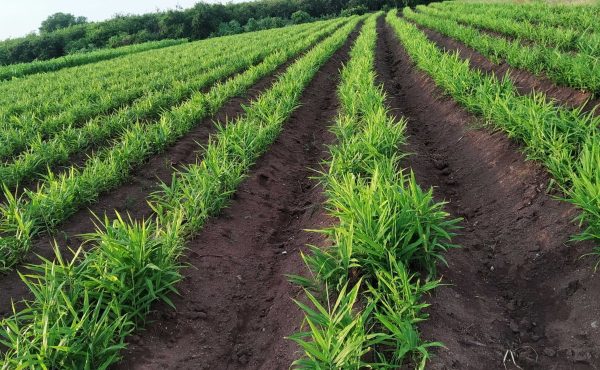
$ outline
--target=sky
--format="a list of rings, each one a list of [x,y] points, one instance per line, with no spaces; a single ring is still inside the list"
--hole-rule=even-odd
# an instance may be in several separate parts
[[[0,0],[0,40],[23,36],[38,29],[42,21],[52,14],[59,12],[70,13],[76,16],[84,16],[90,21],[98,21],[107,19],[118,13],[140,14],[154,12],[158,9],[162,10],[173,9],[178,5],[184,8],[191,7],[200,0]],[[204,0],[209,3],[226,2],[218,0]],[[240,0],[234,2],[242,2]]]

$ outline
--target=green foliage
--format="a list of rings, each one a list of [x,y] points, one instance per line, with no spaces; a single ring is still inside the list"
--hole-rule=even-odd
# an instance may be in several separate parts
[[[126,106],[135,100],[142,99],[147,94],[163,91],[163,96],[177,92],[185,81],[206,69],[205,62],[214,62],[216,55],[222,60],[227,56],[214,51],[230,51],[234,57],[239,57],[239,44],[247,48],[262,38],[263,34],[254,34],[236,38],[224,38],[203,41],[156,51],[150,51],[107,62],[100,65],[90,65],[51,74],[44,74],[0,84],[0,155],[0,159],[8,159],[28,148],[32,142],[46,140],[53,137],[58,131],[81,127],[92,117],[98,118]],[[283,32],[278,31],[276,35],[289,35],[305,30],[306,26],[295,26]],[[171,73],[165,74],[164,69],[178,67]]]
[[[65,262],[58,252],[56,259],[31,268],[32,272],[22,277],[32,292],[33,298],[26,302],[26,308],[1,321],[0,337],[5,348],[0,368],[50,368],[105,369],[118,360],[120,351],[125,345],[124,340],[144,319],[154,301],[159,300],[172,304],[168,297],[175,291],[174,285],[180,278],[177,260],[184,248],[184,241],[200,229],[208,217],[223,207],[254,162],[276,138],[284,122],[297,106],[300,95],[318,70],[344,42],[359,19],[352,19],[290,66],[271,87],[246,109],[246,115],[220,128],[218,133],[207,145],[202,162],[178,170],[171,185],[163,184],[160,191],[153,195],[149,203],[155,214],[152,219],[145,221],[128,220],[119,216],[114,220],[104,219],[96,232],[85,236],[91,247],[89,253],[78,249],[71,261]],[[227,93],[239,92],[240,88],[272,72],[280,64],[307,47],[306,40],[301,38],[297,43],[271,55],[262,63],[233,79],[225,91],[216,88],[209,94],[218,100],[202,106],[218,106]]]
[[[374,11],[384,8],[427,3],[431,0],[259,0],[224,4],[199,2],[189,9],[181,9],[137,15],[119,15],[107,21],[84,24],[76,24],[51,32],[0,42],[0,65],[28,62],[59,57],[69,53],[92,50],[105,47],[168,39],[188,38],[194,40],[203,39],[211,36],[237,33],[239,24],[245,32],[285,26],[307,21],[306,13],[315,19],[330,18],[335,16],[345,9],[351,9],[343,14],[361,14],[366,11]],[[293,18],[295,12],[300,12]]]
[[[137,325],[142,323],[153,301],[160,299],[169,302],[166,294],[174,292],[174,285],[180,278],[176,261],[181,250],[176,228],[166,229],[157,229],[149,222],[140,223],[118,217],[114,221],[102,220],[102,230],[87,236],[87,242],[97,243],[99,247],[94,253],[85,253],[79,248],[71,261],[64,261],[57,248],[55,261],[44,260],[41,265],[30,266],[30,272],[22,276],[33,297],[21,311],[15,311],[14,316],[2,322],[2,344],[9,348],[0,364],[3,369],[14,368],[57,368],[104,369],[118,359],[118,353],[125,346],[124,339]]]
[[[600,162],[600,133],[596,132],[587,137],[583,145],[579,157],[574,169],[570,172],[568,180],[572,185],[568,194],[567,200],[580,207],[584,210],[578,217],[580,225],[584,227],[584,232],[580,235],[576,236],[576,240],[591,240],[600,241],[600,168],[598,165]],[[600,255],[600,246],[594,247],[594,254]]]
[[[4,80],[28,75],[36,73],[55,71],[64,68],[87,64],[115,58],[148,50],[157,49],[180,44],[187,42],[185,39],[175,40],[165,40],[145,43],[116,49],[106,50],[100,50],[92,52],[75,54],[53,59],[49,61],[41,61],[3,66],[0,67],[0,80]],[[115,43],[111,47],[123,46],[134,43],[130,35],[124,33],[112,37],[108,41]]]
[[[425,294],[427,294],[439,285],[439,281],[431,281],[421,284],[415,275],[410,275],[404,265],[392,258],[388,258],[390,265],[385,269],[378,270],[374,279],[376,286],[369,285],[368,290],[375,304],[374,318],[376,323],[385,329],[385,334],[379,336],[382,340],[378,350],[380,361],[379,368],[396,368],[394,364],[403,363],[407,357],[415,364],[415,368],[424,369],[430,356],[428,348],[442,346],[440,342],[423,343],[415,326],[426,318],[419,313],[429,305],[422,302]]]
[[[501,16],[492,8],[474,14],[467,3],[460,6],[454,6],[449,10],[437,7],[418,7],[418,11],[437,17],[448,18],[463,24],[499,33],[506,36],[534,42],[550,48],[556,48],[562,51],[573,51],[595,56],[600,56],[600,33],[592,32],[588,30],[583,32],[562,26],[558,27],[524,21],[515,20],[513,15]]]
[[[553,176],[556,183],[564,193],[566,200],[581,208],[582,214],[577,217],[585,231],[575,239],[587,239],[600,240],[600,173],[598,165],[600,159],[599,136],[600,118],[592,113],[583,114],[581,109],[568,109],[548,100],[544,94],[520,95],[510,79],[498,80],[494,75],[487,75],[469,67],[469,62],[461,60],[457,53],[447,53],[440,50],[415,26],[397,17],[394,10],[387,15],[387,20],[395,30],[398,37],[418,67],[428,73],[439,86],[471,112],[481,115],[489,124],[501,129],[510,136],[523,142],[525,152],[528,158],[542,162]],[[409,9],[404,9],[405,14],[411,14]],[[596,248],[593,252],[600,254],[600,249]]]
[[[41,33],[47,33],[55,31],[75,25],[87,23],[87,19],[84,17],[75,17],[73,14],[59,12],[51,15],[42,22],[39,29]]]
[[[305,354],[305,358],[299,359],[293,362],[292,366],[301,369],[339,369],[358,370],[370,366],[363,360],[364,356],[373,349],[370,347],[383,341],[383,334],[369,334],[367,330],[374,305],[370,304],[362,310],[357,310],[360,285],[360,281],[348,293],[346,284],[337,293],[338,297],[335,302],[322,303],[307,290],[306,295],[313,308],[299,301],[295,301],[305,313],[305,321],[310,331],[297,333],[289,338],[299,344]]]
[[[264,48],[255,52],[248,52],[239,58],[231,59],[226,55],[226,62],[222,59],[208,61],[214,64],[212,71],[206,71],[206,75],[197,77],[202,87],[245,69],[244,73],[232,76],[222,83],[217,83],[206,93],[195,89],[182,93],[190,95],[188,99],[168,111],[156,111],[161,117],[148,123],[117,120],[114,124],[121,129],[119,141],[90,158],[81,169],[73,167],[57,177],[51,171],[36,190],[25,190],[27,201],[20,201],[0,223],[0,240],[12,238],[21,229],[17,221],[22,218],[33,222],[34,232],[27,233],[20,244],[9,243],[16,248],[13,254],[0,255],[0,260],[6,268],[13,266],[25,255],[31,245],[27,240],[42,232],[50,231],[80,208],[95,201],[100,193],[112,189],[125,181],[132,169],[140,165],[151,155],[162,151],[190,130],[204,118],[213,114],[230,98],[242,93],[259,79],[274,70],[292,56],[296,55],[309,47],[322,37],[329,34],[347,20],[341,19],[326,22],[324,28],[322,22],[300,27],[306,27],[313,32],[297,34],[291,37],[273,37],[273,31],[268,31],[260,35],[268,42],[257,43]],[[57,140],[55,147],[48,145],[44,149],[54,149],[55,153],[43,151],[30,156],[29,164],[21,162],[11,169],[15,172],[24,174],[33,170],[38,160],[68,159],[65,151],[73,153],[77,146],[69,141]],[[81,138],[80,144],[84,144],[83,136],[88,136],[88,145],[96,138],[89,135],[108,127],[96,124],[91,126],[85,126],[70,136],[58,135],[56,139]],[[191,58],[198,64],[197,55]],[[247,37],[240,40],[243,44]],[[280,43],[271,43],[275,39]],[[261,60],[260,64],[252,65]]]
[[[497,17],[504,18],[510,18],[515,21],[524,21],[552,27],[564,27],[577,30],[584,32],[600,32],[600,25],[597,20],[600,15],[600,7],[596,6],[575,6],[570,4],[560,5],[549,5],[542,1],[530,3],[490,2],[469,2],[464,4],[454,1],[447,1],[440,3],[432,3],[431,7],[447,10],[459,10],[467,14],[493,14]]]
[[[443,204],[435,203],[432,196],[432,190],[425,192],[417,186],[413,175],[407,176],[401,172],[397,173],[395,165],[373,163],[375,167],[368,178],[362,178],[350,173],[337,177],[327,178],[327,193],[330,199],[328,203],[332,213],[339,221],[338,225],[325,231],[329,235],[334,236],[338,245],[352,245],[352,256],[358,260],[364,275],[373,277],[380,267],[388,265],[389,258],[420,271],[428,271],[431,276],[435,275],[437,261],[444,262],[443,253],[451,246],[447,242],[452,235],[446,230],[451,230],[455,221],[446,221],[447,215],[442,208]]]
[[[447,17],[438,17],[404,8],[403,15],[407,18],[441,33],[461,41],[485,55],[495,62],[505,61],[511,66],[527,70],[534,74],[543,74],[556,83],[592,92],[596,94],[600,93],[600,65],[597,61],[597,57],[583,53],[574,54],[569,52],[565,52],[542,45],[523,45],[519,39],[511,40],[486,34],[472,27],[463,25]]]
[[[423,343],[415,325],[426,318],[422,296],[437,286],[438,282],[432,279],[444,251],[453,246],[449,242],[458,220],[449,220],[442,203],[436,203],[432,197],[432,190],[425,192],[417,185],[413,174],[407,175],[400,168],[401,155],[397,154],[404,142],[405,122],[392,119],[385,108],[385,94],[375,82],[374,66],[376,34],[375,23],[379,13],[368,18],[350,53],[351,58],[341,72],[341,81],[338,91],[342,109],[333,129],[339,142],[330,148],[332,158],[326,164],[328,171],[321,176],[325,188],[328,212],[338,221],[336,225],[319,231],[332,240],[332,245],[324,248],[313,247],[303,258],[313,274],[311,278],[292,276],[290,280],[304,287],[312,307],[298,302],[305,314],[308,330],[293,335],[291,339],[299,343],[304,351],[304,357],[293,364],[300,369],[359,369],[363,368],[394,369],[413,364],[422,369],[429,357],[428,348],[440,343]],[[361,281],[366,282],[366,290],[361,292]],[[332,306],[331,296],[336,297]],[[346,288],[353,285],[349,293]],[[427,282],[421,283],[420,276]]]
[[[299,10],[293,13],[292,12],[291,19],[292,23],[297,24],[299,24],[309,22],[313,20],[313,19],[310,14],[302,10]]]
[[[3,133],[7,140],[3,154],[10,159],[10,148],[28,148],[17,157],[0,165],[0,181],[13,190],[17,185],[37,178],[48,167],[66,163],[72,155],[85,150],[92,146],[97,147],[125,131],[138,121],[149,121],[157,119],[167,109],[182,102],[199,90],[262,59],[285,43],[292,42],[313,32],[312,28],[316,25],[297,27],[270,36],[260,33],[229,39],[226,44],[215,43],[213,47],[206,45],[201,50],[207,56],[198,62],[199,53],[195,48],[186,52],[171,73],[166,74],[161,70],[158,75],[147,75],[157,89],[152,91],[152,85],[143,87],[145,95],[112,114],[96,116],[81,126],[73,122],[56,121],[48,120],[41,125],[32,125],[7,129]],[[111,104],[119,103],[116,96],[112,98],[116,101],[107,100]],[[121,80],[118,75],[114,80]],[[49,139],[43,140],[42,135]]]
[[[4,235],[0,236],[0,255],[3,256],[0,262],[0,271],[5,271],[10,268],[14,261],[18,260],[22,257],[21,253],[30,249],[32,244],[31,237],[39,231],[36,227],[34,221],[22,214],[19,210],[23,203],[23,199],[14,195],[4,184],[3,188],[4,194],[4,201],[0,206],[0,229]]]
[[[244,32],[244,30],[237,20],[233,20],[228,22],[224,22],[219,25],[218,29],[215,33],[215,36],[221,36],[232,35]]]
[[[340,14],[341,16],[360,15],[364,14],[368,12],[368,8],[366,6],[362,5],[352,7],[348,8],[342,10]]]

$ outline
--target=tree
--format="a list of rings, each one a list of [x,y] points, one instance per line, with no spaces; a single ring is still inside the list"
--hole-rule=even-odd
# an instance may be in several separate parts
[[[202,39],[207,37],[217,31],[221,23],[230,21],[231,19],[228,15],[228,10],[226,6],[222,4],[206,4],[201,2],[197,3],[192,9],[185,11],[192,17],[191,32],[190,36],[194,39]]]
[[[345,9],[343,9],[340,13],[341,17],[342,16],[361,15],[367,13],[369,10],[366,6],[362,5],[359,5]]]
[[[189,36],[191,32],[191,27],[192,21],[190,16],[189,18],[188,13],[180,11],[174,11],[170,10],[160,16],[159,25],[160,30],[160,34],[162,38],[181,38]]]
[[[313,19],[312,18],[309,13],[306,12],[301,10],[299,10],[291,14],[291,19],[294,24],[299,24],[309,22]]]
[[[284,18],[276,17],[265,17],[267,18],[262,18],[256,21],[256,29],[254,30],[262,30],[280,27],[283,27],[289,24],[289,21],[282,19]]]
[[[84,17],[77,17],[69,13],[65,13],[59,12],[49,16],[49,17],[41,23],[40,29],[40,33],[48,33],[74,25],[79,24],[87,23],[87,19]]]
[[[242,33],[244,30],[237,20],[233,20],[228,22],[222,22],[219,26],[216,35],[221,36],[232,35],[240,33]]]
[[[259,30],[258,24],[255,18],[250,18],[244,27],[244,31],[247,32],[253,32]]]

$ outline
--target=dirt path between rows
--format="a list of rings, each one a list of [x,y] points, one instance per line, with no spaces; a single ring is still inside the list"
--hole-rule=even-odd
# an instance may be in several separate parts
[[[140,220],[152,216],[152,211],[146,201],[149,195],[159,189],[158,185],[159,181],[171,184],[173,168],[195,163],[201,154],[201,146],[207,143],[210,135],[216,132],[214,121],[223,123],[244,114],[243,105],[247,105],[270,87],[278,76],[297,58],[293,58],[277,69],[275,73],[260,80],[247,91],[245,95],[232,98],[213,116],[204,119],[186,135],[162,153],[151,157],[147,163],[134,170],[129,181],[113,190],[102,194],[95,203],[87,208],[83,208],[67,219],[53,235],[47,235],[37,239],[25,262],[6,275],[0,275],[0,318],[12,313],[11,300],[18,302],[26,298],[30,298],[30,292],[20,278],[18,272],[27,273],[26,263],[40,263],[38,256],[53,260],[54,254],[52,247],[53,240],[57,239],[61,251],[70,257],[67,246],[78,247],[83,240],[78,236],[95,230],[94,219],[90,214],[114,216],[114,211],[124,214],[128,213],[135,219]]]
[[[284,274],[306,273],[299,252],[305,250],[307,244],[324,245],[324,237],[305,230],[321,228],[331,222],[321,206],[324,200],[321,187],[311,177],[327,155],[326,145],[333,143],[334,135],[328,131],[338,108],[336,93],[340,69],[356,36],[356,31],[346,43],[321,69],[302,95],[301,105],[286,123],[282,132],[270,149],[253,167],[249,178],[243,182],[230,206],[219,216],[207,223],[200,234],[188,244],[189,252],[185,261],[193,266],[184,271],[184,280],[177,286],[182,295],[173,297],[177,312],[163,304],[157,305],[147,328],[131,338],[129,347],[118,369],[287,369],[299,355],[297,346],[284,338],[297,330],[302,321],[302,314],[291,300],[301,293],[288,282]]]
[[[591,93],[564,86],[559,86],[545,76],[537,76],[525,70],[515,68],[503,61],[499,64],[492,63],[491,61],[480,53],[459,41],[448,37],[436,31],[417,25],[427,36],[427,37],[439,47],[446,51],[458,52],[461,59],[466,60],[468,59],[471,67],[480,70],[485,73],[495,75],[500,79],[509,76],[520,94],[531,94],[535,92],[543,92],[548,98],[557,102],[558,104],[573,108],[582,107],[585,112],[589,112],[600,105],[600,99],[595,97]],[[596,109],[596,114],[600,114],[600,109]]]
[[[464,218],[463,229],[453,241],[464,247],[447,252],[448,267],[439,269],[446,286],[439,287],[429,299],[431,318],[419,326],[425,339],[444,342],[446,348],[436,350],[428,369],[515,369],[512,359],[523,369],[600,369],[600,283],[592,274],[593,260],[578,258],[592,248],[590,244],[567,244],[569,237],[578,230],[570,221],[577,213],[569,204],[554,199],[545,192],[549,177],[541,166],[525,160],[517,145],[500,132],[493,133],[482,129],[475,118],[441,93],[430,79],[415,68],[391,29],[380,22],[376,68],[388,94],[388,102],[393,112],[408,119],[408,144],[405,150],[414,153],[404,164],[413,169],[422,187],[434,186],[435,199],[448,201],[447,211]]]

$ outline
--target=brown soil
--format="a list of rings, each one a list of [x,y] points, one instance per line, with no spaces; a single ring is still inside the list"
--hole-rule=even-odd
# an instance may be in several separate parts
[[[129,181],[118,188],[100,195],[99,199],[87,209],[81,209],[62,224],[59,231],[52,235],[42,237],[36,241],[25,262],[16,269],[5,275],[0,275],[0,318],[12,312],[11,300],[18,301],[30,297],[28,289],[19,277],[18,272],[27,273],[26,263],[40,263],[38,255],[51,260],[55,256],[52,247],[53,240],[57,239],[62,253],[69,255],[67,245],[74,246],[79,246],[83,240],[78,236],[95,230],[95,219],[91,217],[92,213],[102,218],[105,214],[112,218],[115,210],[122,214],[128,213],[135,219],[149,218],[153,214],[146,201],[149,194],[158,190],[158,181],[170,184],[174,167],[179,167],[196,162],[201,151],[201,145],[207,144],[209,136],[215,132],[214,122],[225,122],[240,116],[244,113],[243,106],[248,104],[271,86],[277,75],[283,72],[295,59],[292,59],[277,69],[275,73],[260,80],[242,96],[235,97],[230,100],[219,110],[215,116],[207,118],[202,121],[185,136],[164,152],[151,158],[147,163],[134,171]]]
[[[579,107],[584,106],[583,111],[590,111],[600,105],[600,99],[594,97],[592,93],[579,90],[564,86],[557,85],[545,76],[537,76],[527,71],[512,67],[503,61],[499,64],[493,63],[480,53],[460,42],[433,30],[418,26],[427,36],[431,41],[437,44],[437,46],[447,51],[457,51],[463,60],[468,59],[471,67],[486,73],[495,75],[500,79],[509,76],[520,94],[531,94],[535,92],[543,92],[550,99],[555,101],[559,104],[569,107]],[[600,110],[597,109],[595,113],[600,115]]]
[[[437,289],[428,301],[430,318],[419,326],[425,339],[444,342],[446,348],[434,350],[435,356],[428,367],[432,369],[492,369],[515,368],[511,356],[522,369],[594,369],[600,367],[600,351],[597,345],[600,341],[600,283],[593,273],[593,260],[578,258],[592,248],[590,244],[568,244],[569,237],[579,230],[570,222],[578,210],[546,193],[549,177],[544,169],[536,163],[526,161],[517,144],[498,132],[494,133],[481,129],[476,119],[437,89],[433,81],[415,68],[391,29],[380,22],[376,69],[389,95],[388,102],[393,112],[408,119],[408,144],[405,150],[414,153],[404,164],[413,169],[422,187],[434,186],[435,199],[448,201],[447,210],[454,216],[464,217],[463,229],[453,241],[463,247],[447,252],[448,266],[440,269],[445,285]]]
[[[341,64],[346,61],[355,32],[346,43],[320,70],[303,94],[300,106],[286,123],[282,132],[270,149],[253,167],[249,178],[241,184],[231,204],[220,216],[210,220],[199,235],[188,244],[189,251],[185,261],[193,267],[183,271],[184,279],[178,286],[181,295],[173,297],[177,312],[164,304],[157,304],[146,329],[129,339],[130,345],[117,369],[286,369],[299,355],[297,346],[284,338],[297,330],[302,321],[302,314],[292,301],[301,292],[289,283],[284,274],[300,274],[306,272],[299,252],[305,250],[306,244],[323,245],[323,236],[304,230],[320,228],[331,222],[322,208],[323,196],[321,189],[311,177],[326,157],[326,145],[332,143],[334,136],[327,130],[337,110],[336,90]]]

